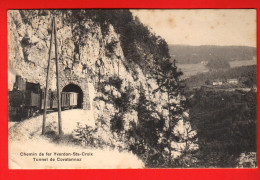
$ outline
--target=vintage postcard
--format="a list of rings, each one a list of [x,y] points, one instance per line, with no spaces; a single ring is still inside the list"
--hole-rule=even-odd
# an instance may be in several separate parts
[[[256,32],[256,9],[199,9],[193,10],[109,9],[45,10],[8,10],[8,133],[9,169],[103,169],[176,168],[257,168],[257,133]]]

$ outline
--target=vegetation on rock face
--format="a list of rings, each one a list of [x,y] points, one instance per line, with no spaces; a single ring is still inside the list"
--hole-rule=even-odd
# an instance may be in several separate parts
[[[159,142],[160,137],[164,131],[163,128],[165,124],[165,120],[160,114],[160,113],[155,110],[156,104],[151,101],[147,100],[145,95],[143,89],[141,89],[140,94],[139,101],[137,105],[136,110],[138,114],[138,123],[132,123],[130,129],[126,132],[129,143],[129,148],[133,153],[138,155],[145,163],[147,167],[166,167],[167,163],[167,156],[163,153],[164,151],[165,144]]]
[[[119,60],[125,59],[124,63],[127,69],[137,75],[136,66],[137,65],[142,69],[145,74],[149,74],[150,70],[153,69],[154,65],[163,59],[170,58],[168,46],[165,40],[149,31],[149,30],[145,25],[141,23],[137,17],[133,17],[132,13],[128,10],[124,9],[120,10],[100,10],[98,9],[86,10],[80,9],[82,10],[51,10],[53,11],[45,10],[20,10],[19,13],[21,15],[23,23],[37,30],[37,23],[44,19],[44,23],[47,23],[48,35],[44,32],[44,42],[48,48],[48,38],[50,34],[50,25],[48,25],[51,21],[52,16],[56,17],[58,31],[71,31],[72,38],[66,34],[66,38],[70,38],[60,42],[60,46],[66,46],[66,42],[70,45],[66,48],[71,48],[66,52],[61,52],[60,60],[68,58],[72,63],[72,67],[76,64],[85,63],[87,55],[85,53],[84,48],[87,44],[90,38],[97,37],[99,42],[100,48],[99,54],[100,58],[104,47],[105,49],[105,56],[109,58],[116,55]],[[118,56],[115,52],[119,45],[122,48],[124,57]],[[118,35],[118,39],[113,39],[106,38],[111,34],[111,29]],[[93,74],[93,69],[89,69],[89,67],[83,67],[89,74]],[[101,36],[100,38],[99,30],[101,29],[101,30]],[[25,52],[25,59],[28,56]],[[18,22],[16,26],[20,26]],[[27,48],[23,48],[24,52]],[[139,78],[136,75],[136,80]],[[70,44],[72,40],[73,45]],[[29,43],[28,47],[31,48]],[[74,53],[70,53],[71,50]]]
[[[77,139],[85,146],[101,148],[110,147],[133,152],[141,158],[147,167],[234,167],[241,152],[254,152],[256,148],[256,92],[208,92],[203,90],[192,92],[193,97],[190,102],[185,98],[183,82],[179,80],[182,74],[171,60],[167,43],[164,39],[151,33],[148,28],[144,25],[128,10],[96,10],[33,10],[19,11],[24,24],[38,29],[32,20],[44,19],[46,23],[51,15],[55,15],[57,19],[57,31],[68,32],[63,44],[71,43],[67,50],[72,51],[70,59],[73,65],[82,63],[82,70],[87,71],[88,77],[95,82],[96,97],[94,99],[96,110],[100,111],[96,121],[97,125],[94,129],[88,126],[78,126],[76,130]],[[197,75],[185,80],[188,87],[200,87],[208,80],[237,78],[242,87],[253,87],[256,83],[256,66],[233,68],[229,69],[228,58],[232,56],[236,60],[252,58],[256,48],[231,47],[232,51],[224,54],[220,47],[212,47],[202,47],[196,55],[197,50],[190,48],[192,53],[182,53],[186,51],[175,48],[177,52],[175,59],[188,63],[204,61],[209,61],[208,68],[214,71]],[[24,36],[21,40],[25,61],[30,63],[28,50],[36,44]],[[92,69],[88,63],[89,59],[84,51],[84,47],[99,49],[97,54],[93,55],[94,59]],[[114,65],[121,62],[124,70],[119,73],[119,65],[116,73],[105,74],[104,71],[111,71]],[[234,56],[234,53],[242,49],[246,51],[243,56]],[[45,35],[42,40],[46,43],[50,34],[44,30]],[[17,28],[22,25],[17,19],[13,18]],[[176,128],[181,124],[182,133]],[[212,58],[213,53],[222,55]],[[191,117],[183,117],[186,112]],[[61,58],[66,57],[61,53]],[[200,59],[201,55],[206,59]],[[115,63],[109,67],[109,63]],[[250,157],[255,155],[248,153]],[[61,30],[66,27],[66,31]],[[154,83],[149,82],[151,79]],[[245,159],[244,155],[241,159]]]
[[[85,145],[96,147],[103,147],[107,145],[111,147],[119,147],[125,150],[131,151],[136,154],[143,160],[147,167],[173,167],[176,163],[172,160],[176,157],[173,153],[180,154],[184,151],[175,147],[176,144],[187,144],[188,140],[187,136],[175,131],[177,123],[184,124],[183,112],[186,111],[185,98],[182,93],[182,87],[179,78],[182,74],[175,65],[171,63],[168,46],[164,39],[151,33],[148,28],[139,21],[137,17],[133,17],[132,13],[128,10],[56,10],[47,12],[57,17],[57,28],[58,32],[68,32],[67,40],[71,43],[68,47],[68,51],[72,51],[70,58],[73,67],[84,62],[83,70],[87,70],[89,75],[94,77],[96,94],[94,100],[99,111],[98,115],[99,125],[94,129],[87,126],[79,126],[76,131],[78,135],[79,141]],[[42,10],[37,11],[20,11],[24,23],[34,26],[31,19],[37,18],[40,14],[46,14]],[[88,61],[83,48],[90,47],[93,42],[98,51],[94,56],[93,70],[87,66]],[[124,79],[117,73],[104,74],[104,70],[110,71],[114,67],[115,61],[121,61],[124,72]],[[122,48],[122,57],[117,57],[118,53]],[[108,138],[100,136],[105,131]],[[157,99],[151,96],[158,95]],[[66,43],[61,42],[66,47]],[[60,55],[60,59],[65,58]],[[161,100],[165,102],[155,102]],[[185,148],[185,152],[189,151]],[[149,83],[146,81],[153,81]],[[159,106],[163,108],[158,109]]]
[[[129,10],[89,10],[87,11],[73,11],[73,13],[77,13],[79,17],[86,17],[90,18],[101,26],[103,37],[108,33],[110,23],[119,35],[120,44],[122,48],[125,57],[128,63],[126,66],[128,70],[133,72],[133,78],[137,81],[138,74],[136,70],[136,64],[143,70],[143,72],[152,78],[156,79],[159,87],[154,93],[160,92],[168,94],[168,100],[165,110],[169,112],[167,118],[156,110],[156,104],[152,101],[147,99],[144,89],[140,86],[137,104],[131,101],[137,97],[132,93],[133,89],[130,86],[122,91],[122,80],[116,77],[110,78],[108,82],[103,82],[99,90],[106,96],[99,99],[112,103],[117,110],[111,117],[110,122],[110,129],[112,133],[116,133],[125,144],[127,144],[127,149],[138,155],[145,163],[147,167],[172,167],[174,164],[172,154],[172,142],[182,139],[173,134],[173,130],[176,125],[182,118],[182,114],[185,110],[181,87],[178,79],[182,74],[170,61],[169,51],[167,43],[161,38],[153,34],[136,18],[134,18]],[[125,118],[130,111],[137,111],[137,122],[132,121],[126,122]],[[118,42],[112,42],[106,45],[107,51],[107,55],[111,55],[115,46]]]
[[[147,54],[151,54],[154,56],[153,58],[158,60],[163,57],[165,58],[169,58],[169,51],[168,46],[164,39],[151,33],[147,27],[139,21],[138,17],[133,17],[132,13],[128,10],[99,10],[59,10],[47,11],[47,16],[51,14],[62,18],[62,23],[65,25],[71,25],[73,28],[73,34],[75,43],[82,47],[87,40],[87,35],[90,29],[84,26],[84,23],[90,20],[95,22],[92,26],[100,25],[101,27],[103,36],[107,35],[109,30],[109,25],[112,25],[117,33],[120,35],[120,42],[125,56],[130,62],[134,62],[138,64],[142,61],[149,61],[146,56]],[[46,13],[44,10],[34,11],[36,10],[29,10],[24,11],[20,11],[23,18],[24,23],[30,24],[34,18]],[[107,46],[109,52],[113,52],[113,44],[118,42],[114,42]],[[140,48],[142,49],[140,53]]]
[[[165,59],[167,60],[161,62],[159,67],[154,73],[158,84],[158,88],[154,92],[158,91],[166,94],[168,98],[167,97],[167,102],[164,107],[168,112],[168,116],[166,120],[166,127],[163,132],[165,134],[163,135],[167,142],[164,150],[168,157],[167,160],[168,167],[174,167],[182,166],[178,157],[173,163],[173,153],[177,151],[177,152],[181,152],[181,156],[187,156],[191,153],[196,150],[197,143],[196,134],[191,128],[188,122],[190,119],[184,118],[184,114],[187,110],[188,106],[188,103],[184,95],[184,90],[185,86],[183,86],[183,82],[178,79],[182,74],[182,72],[178,71],[177,67],[171,63],[169,59]],[[185,131],[181,133],[176,133],[175,130],[176,127],[179,122],[183,122]],[[182,149],[181,151],[177,144],[182,145]]]
[[[93,20],[101,24],[102,32],[108,31],[109,23],[113,26],[115,30],[120,36],[120,43],[125,57],[129,63],[135,63],[139,65],[144,69],[148,69],[153,62],[150,61],[154,60],[159,61],[164,58],[169,58],[169,51],[168,46],[164,39],[151,33],[147,27],[140,22],[138,18],[134,18],[132,14],[129,10],[92,10],[85,13],[92,15],[90,16],[95,17]],[[109,51],[112,51],[112,44],[108,46]],[[152,59],[148,57],[149,54],[152,55]],[[134,68],[130,69],[134,71]]]

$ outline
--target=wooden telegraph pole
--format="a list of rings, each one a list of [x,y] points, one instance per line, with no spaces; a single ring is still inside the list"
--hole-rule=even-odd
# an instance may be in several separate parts
[[[44,111],[43,116],[42,131],[43,136],[45,133],[46,116],[47,107],[48,91],[49,86],[48,86],[50,66],[51,54],[52,47],[53,41],[53,32],[54,26],[54,22],[52,19],[51,28],[51,33],[50,46],[48,59],[47,74],[46,81],[46,85],[44,99]]]
[[[52,24],[51,38],[50,45],[49,54],[47,71],[46,86],[44,104],[44,112],[43,116],[42,133],[44,136],[45,132],[46,114],[47,108],[48,90],[48,84],[50,67],[51,53],[52,46],[53,42],[53,36],[54,34],[55,52],[56,70],[57,88],[58,114],[58,121],[59,135],[62,135],[63,133],[62,129],[61,112],[61,101],[59,85],[59,73],[58,60],[57,43],[57,39],[56,35],[57,33],[55,17],[53,17]]]
[[[55,48],[55,52],[56,68],[56,72],[57,86],[57,90],[58,106],[58,121],[59,135],[62,135],[63,134],[62,129],[61,113],[61,100],[60,96],[59,81],[59,72],[58,59],[57,44],[57,38],[56,34],[57,34],[56,24],[55,17],[53,18],[54,24],[54,32]]]

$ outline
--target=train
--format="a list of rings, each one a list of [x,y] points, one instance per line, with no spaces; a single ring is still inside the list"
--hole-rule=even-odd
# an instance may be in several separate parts
[[[16,75],[14,86],[12,91],[8,91],[8,105],[9,119],[12,121],[18,121],[32,117],[42,113],[44,109],[45,89],[41,89],[39,83],[34,83],[25,81],[20,75]],[[70,109],[74,108],[78,106],[78,93],[74,92],[61,92],[61,109],[63,110]],[[49,90],[48,93],[48,97],[46,106],[48,111],[54,111],[58,110],[57,91],[53,91]]]

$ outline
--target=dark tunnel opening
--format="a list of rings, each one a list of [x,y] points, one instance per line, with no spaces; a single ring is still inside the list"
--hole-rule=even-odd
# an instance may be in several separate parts
[[[74,92],[78,93],[77,107],[75,108],[83,108],[83,92],[81,88],[77,85],[73,84],[69,84],[65,86],[62,90],[62,92]]]

